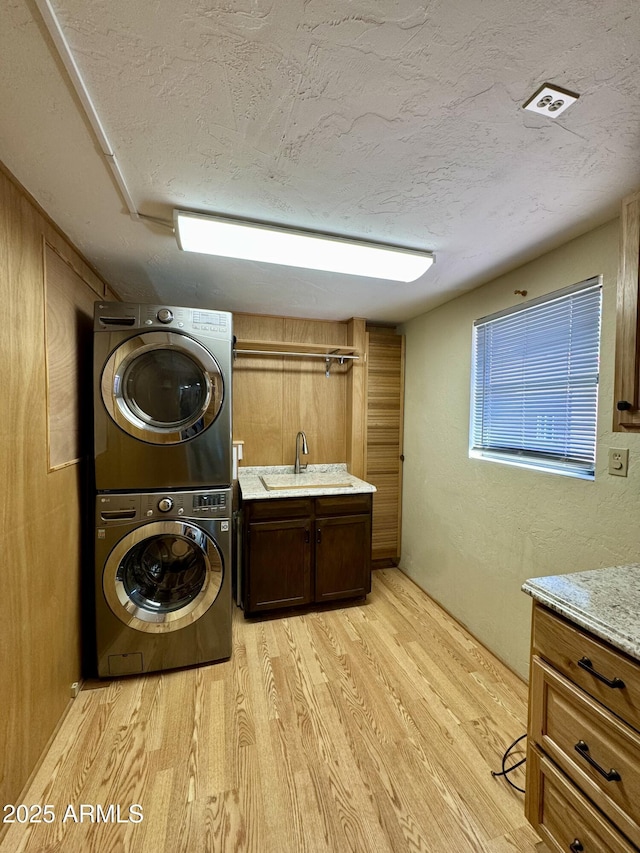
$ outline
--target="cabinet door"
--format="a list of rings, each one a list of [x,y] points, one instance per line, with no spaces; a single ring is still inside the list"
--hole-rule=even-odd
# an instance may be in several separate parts
[[[315,601],[320,602],[345,598],[365,596],[371,589],[371,522],[370,515],[356,515],[317,519],[315,526],[316,545],[315,550],[316,563],[315,580]]]
[[[308,518],[295,520],[253,523],[249,525],[246,546],[246,564],[245,611],[249,613],[304,604],[311,601],[311,563],[310,522]]]
[[[636,192],[623,200],[621,214],[620,258],[618,276],[616,350],[615,398],[614,430],[640,429],[640,343],[638,335],[638,325],[640,317],[639,306],[640,192]]]

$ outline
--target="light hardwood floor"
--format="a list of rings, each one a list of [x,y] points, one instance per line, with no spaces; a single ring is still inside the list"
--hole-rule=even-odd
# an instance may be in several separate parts
[[[526,729],[526,686],[396,569],[375,571],[373,590],[366,604],[248,622],[236,611],[232,660],[215,665],[92,685],[75,702],[22,803],[54,806],[52,824],[12,825],[0,846],[2,853],[61,851],[65,853],[226,853],[231,850],[264,853],[340,853],[344,851],[454,853],[535,853],[537,838],[524,819],[522,796],[489,772],[500,769],[502,751]],[[80,805],[120,805],[120,819],[125,821],[133,804],[142,805],[142,823],[97,823],[62,820],[70,803],[79,817]],[[520,769],[513,780],[524,786]]]

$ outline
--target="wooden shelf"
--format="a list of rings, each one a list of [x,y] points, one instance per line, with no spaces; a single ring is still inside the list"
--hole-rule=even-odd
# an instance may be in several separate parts
[[[301,356],[358,359],[359,355],[358,351],[351,347],[330,344],[289,342],[257,340],[237,340],[233,351],[238,355],[251,354]]]

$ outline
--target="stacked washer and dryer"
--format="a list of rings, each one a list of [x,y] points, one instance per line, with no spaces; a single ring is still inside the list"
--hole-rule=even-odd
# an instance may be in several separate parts
[[[95,521],[95,584],[97,672],[106,677],[169,669],[225,659],[231,655],[232,561],[232,433],[231,376],[233,352],[232,319],[230,313],[160,305],[102,302],[94,306],[94,441],[96,506]]]

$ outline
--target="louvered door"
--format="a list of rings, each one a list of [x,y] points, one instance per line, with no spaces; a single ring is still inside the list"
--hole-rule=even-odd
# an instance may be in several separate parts
[[[368,331],[367,384],[366,479],[377,487],[373,507],[372,560],[396,564],[400,556],[402,475],[403,410],[404,396],[404,337],[391,330],[381,331],[373,328]]]

